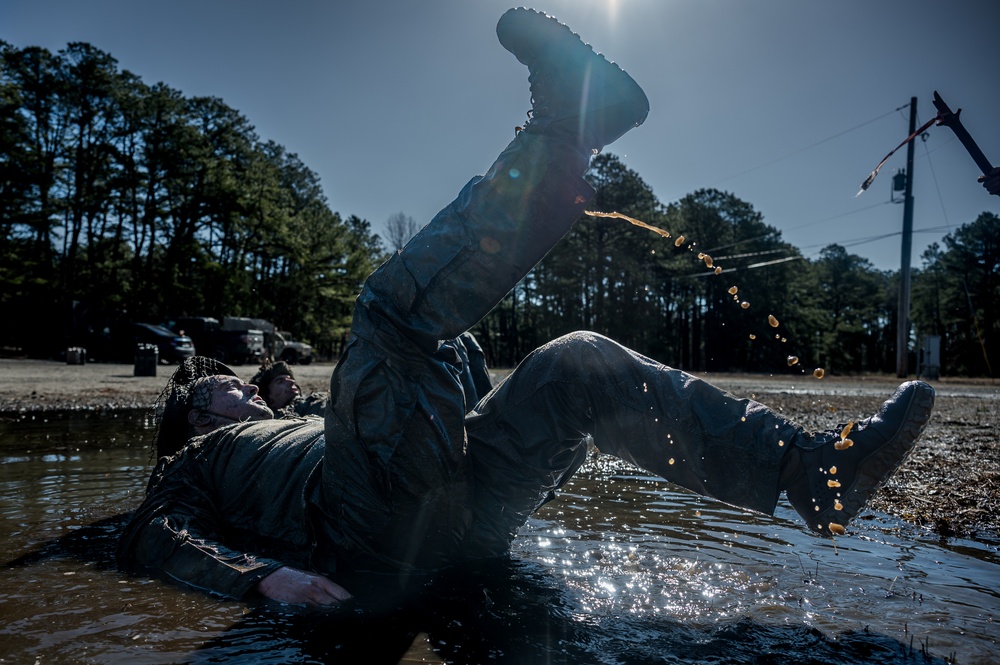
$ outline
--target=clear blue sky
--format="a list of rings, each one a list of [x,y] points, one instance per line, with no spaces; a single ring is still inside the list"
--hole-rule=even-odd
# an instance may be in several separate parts
[[[809,257],[835,241],[884,269],[898,269],[903,206],[889,203],[891,175],[905,164],[905,149],[895,153],[869,191],[855,199],[861,181],[907,134],[910,97],[917,97],[920,122],[933,118],[932,93],[938,89],[994,164],[1000,163],[1000,3],[996,0],[836,0],[549,0],[533,6],[557,17],[634,76],[651,98],[648,122],[610,147],[666,204],[700,188],[718,187],[748,202]],[[529,106],[526,70],[496,42],[495,23],[511,2],[494,0],[367,0],[360,2],[217,0],[142,2],[119,0],[0,0],[0,37],[16,46],[39,45],[57,51],[72,41],[90,42],[150,84],[162,81],[186,95],[218,96],[248,118],[262,139],[278,141],[318,173],[332,208],[343,216],[358,215],[381,231],[389,216],[400,211],[424,223],[449,201],[470,176],[483,172],[510,139]],[[986,210],[1000,215],[1000,197],[990,197],[976,180],[978,170],[950,129],[934,126],[916,149],[913,266],[928,245]]]

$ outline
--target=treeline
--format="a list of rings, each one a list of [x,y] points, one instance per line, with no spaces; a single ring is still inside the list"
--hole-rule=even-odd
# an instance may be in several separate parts
[[[598,331],[665,363],[691,371],[812,372],[816,367],[834,373],[895,372],[899,274],[875,269],[869,261],[831,244],[816,259],[808,260],[747,203],[723,191],[700,190],[666,206],[657,201],[649,187],[613,155],[603,154],[594,159],[590,176],[598,193],[591,210],[620,213],[671,233],[670,239],[617,218],[584,217],[555,249],[475,330],[494,365],[507,366],[541,343],[577,328]],[[960,228],[923,254],[923,268],[912,272],[910,374],[917,369],[918,337],[940,335],[942,373],[994,376],[991,365],[1000,359],[1000,236],[997,216],[985,212],[974,222]]]
[[[78,342],[87,331],[121,320],[156,322],[183,315],[264,317],[314,344],[322,356],[335,357],[348,329],[353,303],[364,277],[385,257],[386,249],[367,221],[332,212],[315,173],[282,147],[259,138],[245,117],[216,98],[187,97],[163,84],[148,86],[95,47],[77,42],[56,54],[37,47],[18,49],[0,41],[0,318],[0,345],[48,356]],[[602,332],[653,358],[690,371],[761,371],[894,372],[898,274],[876,270],[868,261],[832,244],[815,259],[806,259],[750,205],[723,191],[703,190],[662,205],[642,179],[609,153],[595,158],[590,176],[598,192],[591,210],[621,213],[670,232],[668,239],[620,219],[586,217],[476,329],[492,366],[511,366],[541,343],[577,328]],[[944,374],[991,375],[998,355],[1000,264],[996,215],[984,214],[928,250],[912,281],[913,350],[919,335],[940,335]]]
[[[0,316],[5,322],[1,343],[41,354],[78,342],[89,330],[122,320],[157,322],[184,315],[262,317],[307,339],[327,355],[336,351],[349,324],[353,301],[363,280],[381,257],[381,243],[366,221],[353,217],[344,220],[330,209],[315,173],[281,146],[260,140],[245,117],[215,97],[187,97],[163,84],[145,85],[137,75],[119,69],[115,58],[87,44],[73,43],[56,55],[37,46],[19,49],[0,42]]]

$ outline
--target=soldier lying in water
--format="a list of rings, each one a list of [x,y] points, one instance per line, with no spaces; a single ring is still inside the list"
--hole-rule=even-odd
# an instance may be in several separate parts
[[[121,537],[120,560],[124,566],[157,571],[180,583],[238,599],[252,592],[284,602],[330,606],[364,590],[363,577],[376,573],[412,574],[505,554],[519,527],[567,481],[585,459],[590,436],[598,448],[692,491],[754,512],[773,513],[782,491],[809,528],[820,534],[840,533],[905,459],[929,419],[934,391],[922,381],[903,384],[878,412],[849,431],[809,432],[755,401],[736,398],[684,372],[662,365],[595,333],[577,332],[555,340],[531,353],[502,383],[483,396],[469,377],[475,367],[450,343],[486,315],[574,224],[595,192],[584,179],[590,156],[644,121],[649,102],[635,81],[552,18],[528,9],[511,9],[496,26],[500,43],[528,67],[533,107],[528,122],[483,177],[476,177],[415,237],[368,278],[356,303],[349,345],[333,373],[325,417],[276,419],[255,386],[240,381],[228,367],[203,358],[182,364],[168,386],[156,446],[163,457],[152,475],[146,499]]]

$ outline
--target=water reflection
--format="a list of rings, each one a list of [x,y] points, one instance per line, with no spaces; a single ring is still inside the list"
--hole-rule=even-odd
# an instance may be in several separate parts
[[[143,413],[13,419],[0,422],[0,540],[5,564],[0,574],[0,650],[12,662],[191,663],[447,662],[452,663],[832,663],[993,662],[999,654],[992,622],[1000,609],[996,544],[963,541],[944,543],[876,514],[860,521],[852,538],[818,539],[799,527],[792,509],[781,509],[774,518],[755,516],[699,499],[606,458],[595,461],[529,523],[515,544],[513,560],[455,572],[402,597],[376,591],[377,579],[368,584],[369,594],[336,611],[318,612],[265,604],[225,602],[146,578],[122,575],[113,566],[115,540],[128,511],[140,502],[148,472],[150,428]]]

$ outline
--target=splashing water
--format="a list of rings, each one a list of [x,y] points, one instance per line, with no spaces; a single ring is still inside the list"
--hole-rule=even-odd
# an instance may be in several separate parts
[[[589,216],[603,218],[615,218],[625,220],[632,224],[652,231],[660,235],[665,238],[671,238],[671,233],[637,219],[633,218],[617,212],[613,212],[609,213],[593,211],[583,211]],[[683,241],[683,235],[678,240]]]
[[[621,219],[641,228],[652,231],[665,238],[671,238],[672,234],[665,230],[619,212],[605,212],[585,210],[584,214],[594,218]],[[714,260],[710,255],[704,252],[698,252],[697,259],[704,262],[706,267],[713,270],[715,275],[723,274],[723,267],[715,265]],[[737,285],[733,285],[728,289],[728,293],[733,296],[733,300],[745,311],[751,307],[749,302],[745,300],[741,301],[737,294],[739,290]],[[686,237],[682,234],[674,238],[674,246],[678,248],[682,247],[686,241]],[[777,318],[773,315],[768,315],[768,323],[776,329],[780,324]],[[798,365],[798,357],[788,355],[788,366]],[[813,371],[813,376],[818,379],[823,378],[824,370],[818,368]],[[877,173],[877,168],[863,187],[864,190]],[[783,343],[787,343],[787,338],[778,335],[774,337]],[[692,251],[697,243],[691,242],[687,248]],[[749,335],[750,340],[756,340],[754,333]],[[650,253],[655,255],[655,249]]]

